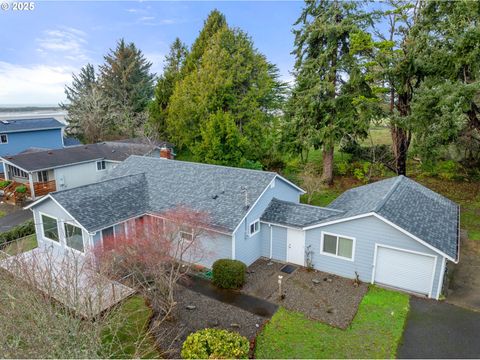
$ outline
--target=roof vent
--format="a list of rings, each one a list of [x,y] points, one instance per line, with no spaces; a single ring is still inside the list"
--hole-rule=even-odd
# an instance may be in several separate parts
[[[212,199],[216,200],[218,197],[218,195],[216,194],[212,196]]]
[[[6,125],[8,125],[10,122],[7,120],[2,120],[1,122]]]
[[[46,153],[51,154],[52,154],[52,151],[49,151]]]

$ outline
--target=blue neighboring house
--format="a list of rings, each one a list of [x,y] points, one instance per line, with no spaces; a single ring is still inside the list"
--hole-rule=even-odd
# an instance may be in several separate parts
[[[53,118],[34,118],[30,119],[20,119],[4,120],[0,121],[0,156],[4,157],[17,154],[31,148],[58,149],[64,147],[63,138],[63,134],[64,124]]]
[[[134,235],[148,221],[157,221],[162,224],[168,223],[168,211],[178,206],[185,206],[208,214],[207,233],[200,239],[204,254],[198,259],[196,253],[188,260],[209,267],[218,258],[238,259],[249,265],[261,257],[302,266],[311,266],[321,271],[418,294],[437,300],[442,292],[447,262],[458,263],[459,249],[459,205],[402,175],[348,190],[327,207],[312,206],[299,203],[302,189],[276,173],[147,157],[131,156],[115,167],[104,181],[71,189],[51,193],[29,206],[33,212],[39,246],[78,253],[85,253],[120,234]],[[181,233],[181,241],[191,241],[194,233],[186,227]]]

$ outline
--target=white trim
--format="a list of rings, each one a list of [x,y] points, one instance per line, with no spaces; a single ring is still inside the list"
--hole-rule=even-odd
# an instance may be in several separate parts
[[[387,248],[395,250],[424,256],[431,257],[435,260],[434,261],[432,272],[432,276],[430,285],[430,289],[428,295],[429,298],[432,298],[432,294],[435,274],[438,256],[425,253],[417,251],[401,248],[387,245],[379,243],[375,243],[375,250],[374,265],[372,269],[372,284],[374,284],[375,280],[375,273],[377,261],[377,257],[378,253],[377,248],[380,247]],[[407,289],[398,289],[403,290],[410,291]]]
[[[355,254],[356,240],[354,237],[346,236],[334,233],[326,232],[322,231],[321,233],[320,246],[320,254],[323,255],[332,257],[353,262],[355,258]],[[336,254],[338,254],[339,238],[343,238],[347,239],[352,240],[352,256],[351,258],[343,257],[345,256],[336,255],[326,252],[323,250],[324,240],[324,235],[328,235],[337,237],[336,248]]]
[[[293,183],[282,176],[278,174],[275,176],[279,178],[288,184],[295,188],[304,194],[306,194],[306,191],[301,188]]]
[[[264,221],[260,220],[260,222],[266,225],[272,226],[276,226],[286,228],[288,228],[300,230],[305,230],[301,227],[298,227],[292,226],[276,223]]]
[[[27,129],[13,130],[9,130],[5,132],[2,132],[2,134],[18,133],[25,132],[32,132],[48,130],[62,129],[66,127],[66,125],[62,125],[61,127],[55,127],[37,128]],[[18,120],[25,120],[23,119],[15,119]]]
[[[83,255],[85,255],[86,251],[85,241],[84,232],[82,228],[82,227],[79,226],[71,221],[69,221],[65,220],[64,222],[63,220],[63,227],[65,244],[65,248],[69,248],[66,250],[73,250],[73,251]],[[77,228],[81,230],[82,242],[83,251],[78,250],[73,248],[67,244],[67,235],[65,227],[67,225],[69,225]]]
[[[452,261],[456,263],[458,263],[458,261],[457,261],[450,256],[446,254],[440,250],[429,244],[412,234],[406,230],[388,220],[379,215],[375,213],[374,212],[374,216],[388,224],[415,240],[419,242],[423,245],[435,252]]]
[[[268,189],[269,191],[270,186],[275,180],[276,177],[274,177],[271,181],[265,188],[262,192],[257,198],[256,200],[252,205],[244,216],[235,228],[232,233],[235,234],[236,232],[247,217],[254,208],[259,201],[263,196]]]
[[[260,232],[260,219],[256,219],[250,223],[248,227],[248,231],[249,237],[251,237],[255,235]],[[251,226],[257,223],[258,223],[258,229],[252,233],[251,230]]]
[[[374,212],[369,212],[371,213],[367,213],[351,217],[332,221],[314,225],[309,226],[302,229],[304,230],[308,230],[338,223],[354,220],[371,216],[373,216],[382,221],[393,227],[406,235],[417,241],[428,248],[446,258],[454,262],[454,263],[458,263],[458,260],[453,259],[452,257],[446,254],[440,250],[429,244],[412,234],[406,230],[395,224]]]
[[[440,296],[442,287],[443,281],[445,275],[446,259],[444,256],[442,259],[442,264],[439,276],[439,280],[437,286],[437,291],[436,300],[438,300]]]
[[[235,249],[236,239],[235,232],[232,236],[232,260],[235,260]]]
[[[326,222],[309,226],[303,227],[303,230],[309,230],[325,226],[339,223],[354,220],[376,215],[372,212],[369,213],[366,213],[346,218],[339,219]]]
[[[59,220],[57,217],[38,211],[38,213],[40,217],[41,231],[42,239],[47,240],[56,244],[57,245],[61,246],[62,245],[61,241],[59,225]],[[45,237],[44,225],[43,221],[42,216],[45,216],[55,220],[56,222],[57,230],[58,240],[51,239],[46,236]]]
[[[273,251],[272,247],[273,245],[273,229],[272,225],[269,225],[270,231],[270,245],[269,254],[269,258],[272,259]]]

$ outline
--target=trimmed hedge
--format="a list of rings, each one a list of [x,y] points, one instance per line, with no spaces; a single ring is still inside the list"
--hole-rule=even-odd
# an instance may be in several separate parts
[[[245,278],[246,266],[243,262],[237,260],[225,259],[220,259],[215,261],[212,267],[212,282],[218,287],[228,289],[238,288],[242,286],[245,282]]]
[[[223,329],[204,329],[191,334],[187,338],[183,344],[181,352],[182,358],[187,359],[248,359],[250,345],[248,339],[235,332],[231,332]]]
[[[35,233],[35,228],[34,224],[33,219],[31,219],[21,224],[16,226],[10,230],[6,232],[0,234],[0,246],[5,243],[11,241],[30,235]]]

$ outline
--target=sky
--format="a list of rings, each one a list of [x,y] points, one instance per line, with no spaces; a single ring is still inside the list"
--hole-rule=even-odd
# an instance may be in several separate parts
[[[283,80],[290,81],[294,58],[291,54],[293,43],[292,25],[299,15],[303,5],[301,1],[235,1],[213,2],[209,1],[183,2],[137,1],[35,1],[34,10],[14,11],[10,0],[9,10],[0,10],[0,105],[55,105],[65,100],[64,86],[71,81],[71,76],[87,63],[98,65],[103,62],[103,56],[122,38],[137,45],[152,63],[152,71],[158,74],[162,71],[164,57],[174,39],[178,37],[189,46],[195,40],[209,12],[215,8],[224,13],[230,26],[238,27],[247,32],[260,52],[266,55],[267,59],[278,66]]]

